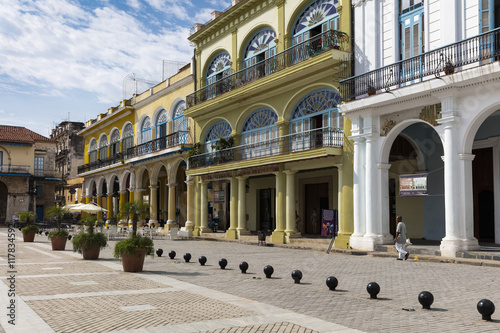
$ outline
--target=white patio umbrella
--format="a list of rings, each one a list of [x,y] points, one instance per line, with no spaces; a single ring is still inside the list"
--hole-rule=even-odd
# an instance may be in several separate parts
[[[84,204],[68,205],[64,207],[71,206],[73,207],[68,207],[69,212],[70,211],[85,212],[94,214],[100,212],[105,212],[109,211],[105,209],[94,203],[86,203],[88,204]]]

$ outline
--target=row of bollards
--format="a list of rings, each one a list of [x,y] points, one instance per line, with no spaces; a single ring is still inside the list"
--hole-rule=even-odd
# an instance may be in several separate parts
[[[491,316],[495,311],[495,306],[489,299],[483,299],[478,302],[477,307],[478,312],[482,315],[482,319],[485,320],[492,321]],[[430,310],[435,298],[430,291],[422,291],[418,296],[418,300],[424,310],[425,309]],[[379,294],[381,289],[378,283],[374,282],[370,282],[367,286],[367,291],[370,296],[370,299],[377,299],[377,295]],[[326,280],[326,284],[330,291],[335,291],[338,284],[338,279],[333,276],[329,276]],[[303,275],[300,270],[293,270],[291,276],[295,283],[299,285]],[[271,278],[274,272],[274,268],[270,265],[266,265],[263,270],[266,278]],[[249,268],[249,264],[244,261],[239,264],[239,266],[241,273],[245,274]],[[228,261],[224,258],[219,259],[219,265],[221,269],[225,269],[228,263]],[[201,266],[206,265],[207,259],[205,256],[200,256],[198,260]],[[185,253],[183,257],[186,263],[189,263],[191,257],[191,253]],[[170,259],[174,259],[176,255],[176,251],[170,251],[168,254]],[[163,253],[163,250],[159,248],[156,252],[157,256],[161,257]]]

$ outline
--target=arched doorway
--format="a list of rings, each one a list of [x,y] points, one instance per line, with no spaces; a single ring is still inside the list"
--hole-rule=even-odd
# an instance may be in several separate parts
[[[0,223],[2,222],[6,222],[7,220],[7,205],[8,189],[6,185],[2,182],[0,180]]]

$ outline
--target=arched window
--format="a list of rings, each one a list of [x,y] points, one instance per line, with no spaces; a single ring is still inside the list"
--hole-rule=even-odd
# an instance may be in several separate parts
[[[275,41],[276,37],[276,34],[272,28],[264,28],[259,31],[253,36],[249,42],[246,47],[244,56],[243,67],[246,68],[250,67],[275,55],[276,51],[276,45]]]
[[[134,142],[133,141],[133,128],[132,124],[128,123],[125,127],[123,131],[122,140],[122,149],[124,153],[128,153],[128,149],[133,147]]]
[[[163,108],[158,115],[156,122],[156,138],[166,137],[167,133],[167,111]]]
[[[339,117],[337,106],[341,100],[340,95],[335,91],[331,89],[321,89],[308,94],[296,105],[291,115],[290,124],[290,134],[292,134],[292,150],[301,150],[313,148],[325,145],[331,142],[324,141],[332,139],[325,136],[325,133],[340,133],[343,125],[343,118]]]
[[[97,142],[95,138],[92,138],[89,145],[89,163],[95,163],[97,160]]]
[[[147,116],[143,121],[141,127],[141,144],[144,143],[151,141],[151,121],[149,116]]]
[[[188,143],[188,119],[184,115],[184,111],[186,107],[185,101],[179,101],[175,107],[173,115],[173,132],[178,134],[175,140],[174,145],[176,145],[184,143]]]
[[[225,121],[219,121],[212,126],[207,133],[205,140],[205,152],[211,152],[215,150],[212,146],[215,146],[218,140],[222,138],[228,139],[232,131],[231,126]]]
[[[215,56],[209,66],[206,75],[206,85],[209,85],[218,81],[227,76],[231,74],[230,61],[231,61],[229,53],[224,51]]]
[[[110,140],[110,152],[111,156],[114,156],[120,152],[120,136],[119,131],[120,130],[116,129],[111,133]]]
[[[272,155],[278,153],[278,142],[279,128],[275,124],[278,120],[277,114],[272,109],[264,108],[255,111],[248,117],[242,128],[241,144],[245,146],[242,150],[243,159]]]
[[[104,134],[102,134],[99,140],[99,158],[100,160],[104,160],[108,158],[108,147],[107,136]]]
[[[297,20],[293,29],[292,45],[297,45],[313,37],[329,30],[338,30],[338,24],[339,17],[336,8],[338,5],[338,0],[316,0],[306,7]]]

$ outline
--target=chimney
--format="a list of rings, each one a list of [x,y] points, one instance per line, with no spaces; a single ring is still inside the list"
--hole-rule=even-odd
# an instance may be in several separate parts
[[[213,11],[212,14],[212,20],[214,20],[222,14],[222,12],[218,11]]]

